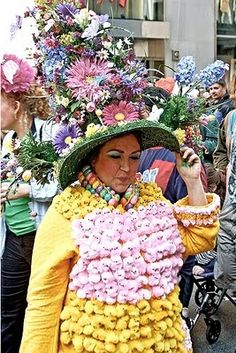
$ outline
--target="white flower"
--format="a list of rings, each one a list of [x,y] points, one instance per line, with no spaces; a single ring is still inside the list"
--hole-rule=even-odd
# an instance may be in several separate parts
[[[157,106],[155,105],[153,105],[152,110],[149,115],[147,119],[147,120],[152,121],[159,121],[159,119],[164,110],[163,108],[157,108]]]
[[[21,167],[17,167],[16,169],[16,173],[19,174],[20,174],[25,170]]]
[[[99,58],[107,60],[105,59],[108,59],[109,55],[108,51],[105,49],[100,49],[102,50],[98,51]]]
[[[106,29],[110,27],[111,25],[112,24],[108,22],[104,22],[103,24],[103,28]]]
[[[102,41],[102,44],[105,49],[110,49],[112,45],[111,41]]]
[[[13,84],[13,77],[14,77],[16,73],[19,68],[19,64],[18,66],[13,60],[8,60],[2,65],[2,69],[7,80],[12,84]]]
[[[51,19],[47,21],[47,24],[44,29],[46,33],[47,32],[48,32],[54,24],[56,22],[52,19]]]
[[[119,39],[116,46],[117,46],[118,49],[122,49],[123,45],[123,41],[120,39]]]
[[[79,13],[76,13],[74,17],[76,22],[80,24],[82,24],[89,19],[89,13],[87,8],[82,8]]]
[[[130,38],[126,37],[124,39],[124,43],[128,45],[131,45],[133,43],[128,39]]]
[[[226,71],[229,71],[229,64],[227,63],[225,63],[224,68]]]

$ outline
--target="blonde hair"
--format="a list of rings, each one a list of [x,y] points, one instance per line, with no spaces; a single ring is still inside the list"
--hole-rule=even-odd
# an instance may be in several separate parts
[[[6,93],[3,89],[1,95],[10,102],[19,101],[21,104],[21,110],[26,113],[28,118],[32,118],[36,117],[42,120],[47,120],[52,113],[51,109],[49,105],[48,96],[45,91],[43,87],[42,87],[37,84],[32,84],[27,92],[16,92]]]

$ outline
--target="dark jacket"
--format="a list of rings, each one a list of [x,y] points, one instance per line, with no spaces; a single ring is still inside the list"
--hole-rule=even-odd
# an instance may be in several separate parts
[[[233,102],[230,98],[228,93],[223,96],[223,97],[210,106],[210,110],[209,114],[215,115],[215,120],[209,121],[208,125],[200,127],[201,132],[204,146],[205,146],[207,151],[204,155],[204,160],[213,163],[213,153],[217,147],[219,131],[227,114],[234,109]]]

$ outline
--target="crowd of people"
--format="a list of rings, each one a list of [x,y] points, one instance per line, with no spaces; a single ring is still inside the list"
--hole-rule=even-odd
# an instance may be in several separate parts
[[[144,63],[135,56],[132,45],[128,40],[116,42],[109,31],[108,18],[70,5],[54,9],[55,21],[63,21],[63,26],[54,23],[51,32],[43,31],[43,41],[51,47],[44,51],[39,68],[33,68],[27,61],[12,54],[4,54],[1,66],[1,118],[2,140],[1,167],[1,220],[2,224],[1,247],[1,344],[3,353],[67,353],[72,352],[119,353],[192,352],[191,338],[186,322],[193,286],[193,276],[202,274],[210,263],[217,286],[231,290],[232,297],[236,296],[236,258],[235,247],[236,225],[236,113],[235,98],[227,90],[225,66],[218,62],[222,69],[219,75],[203,86],[208,94],[197,121],[186,116],[183,124],[178,111],[170,110],[178,99],[194,103],[193,96],[174,94],[182,83],[181,68],[185,63],[190,71],[195,67],[191,57],[181,59],[175,78],[150,81]],[[55,46],[59,44],[70,50],[63,51],[64,66],[55,64],[59,56]],[[46,14],[41,14],[41,20],[47,20]],[[70,38],[65,39],[64,30]]]

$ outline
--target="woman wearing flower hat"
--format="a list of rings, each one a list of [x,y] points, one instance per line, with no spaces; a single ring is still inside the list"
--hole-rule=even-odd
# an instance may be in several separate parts
[[[135,180],[141,150],[151,140],[154,145],[158,144],[160,132],[171,138],[168,132],[154,123],[137,119],[123,127],[115,126],[109,128],[109,133],[95,135],[88,141],[81,142],[64,160],[60,168],[59,175],[62,186],[66,187],[62,194],[54,198],[53,203],[42,222],[36,238],[32,266],[32,272],[28,295],[28,303],[21,352],[135,352],[139,351],[158,352],[168,348],[172,352],[191,352],[191,344],[186,338],[186,332],[181,317],[181,305],[178,298],[178,273],[184,257],[214,247],[218,226],[217,216],[219,208],[219,199],[213,194],[204,194],[200,178],[201,163],[197,155],[187,148],[176,154],[179,172],[187,185],[188,196],[172,206],[163,196],[160,189],[153,183],[145,183]],[[67,187],[71,182],[76,180],[80,182]],[[97,144],[96,152],[91,153]]]
[[[1,126],[3,130],[9,131],[3,139],[1,158],[1,198],[3,226],[1,235],[5,240],[1,254],[1,342],[2,352],[14,353],[18,352],[22,334],[24,315],[26,304],[26,296],[30,273],[32,251],[37,227],[46,211],[53,197],[57,192],[59,184],[52,182],[44,186],[31,179],[29,171],[22,174],[22,168],[16,160],[16,156],[21,139],[31,130],[35,140],[44,138],[46,131],[42,126],[43,122],[49,115],[47,97],[41,88],[34,83],[35,71],[26,61],[12,54],[4,54],[1,66]],[[16,177],[16,186],[8,188]],[[3,235],[5,226],[7,231]]]
[[[55,98],[56,106],[55,119],[61,123],[52,145],[58,153],[58,160],[51,164],[64,191],[55,197],[38,230],[35,242],[23,335],[20,352],[56,353],[93,352],[97,353],[118,352],[122,353],[191,352],[191,340],[181,317],[181,305],[179,300],[178,273],[185,257],[214,247],[218,226],[219,198],[214,194],[205,194],[200,179],[201,164],[197,155],[190,148],[180,148],[178,140],[171,129],[155,120],[142,118],[143,109],[142,90],[147,84],[147,72],[143,63],[136,58],[127,38],[116,42],[110,34],[108,16],[99,16],[87,9],[80,9],[71,4],[55,4],[47,8],[39,7],[40,29],[50,25],[50,31],[41,31],[39,43],[43,43],[43,66],[44,80]],[[146,183],[138,180],[137,175],[140,154],[143,149],[160,145],[175,151],[179,173],[187,185],[188,196],[173,205],[163,197],[161,190],[155,183]],[[26,154],[27,144],[22,147],[22,155]]]

